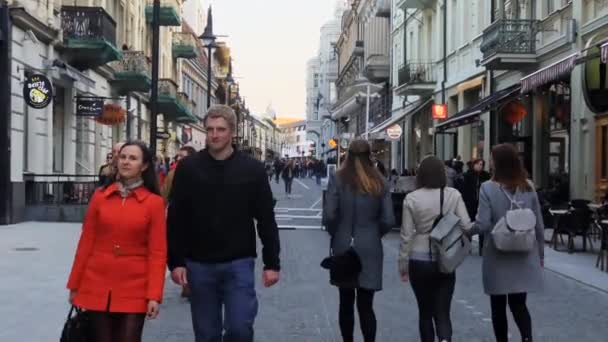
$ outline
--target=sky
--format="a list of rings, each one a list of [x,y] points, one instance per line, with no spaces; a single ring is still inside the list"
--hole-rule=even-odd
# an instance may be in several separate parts
[[[205,5],[211,4],[213,9],[214,33],[218,35],[226,35],[230,37],[218,39],[227,41],[231,49],[235,78],[240,84],[240,93],[253,113],[263,113],[270,103],[279,117],[305,117],[306,85],[306,62],[317,55],[319,43],[320,29],[323,24],[332,18],[336,0],[204,0]]]

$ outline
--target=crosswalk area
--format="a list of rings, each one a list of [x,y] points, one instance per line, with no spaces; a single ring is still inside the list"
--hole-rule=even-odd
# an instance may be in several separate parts
[[[274,196],[277,201],[275,208],[275,218],[280,229],[301,229],[318,230],[322,229],[322,193],[321,186],[316,184],[314,180],[307,178],[294,179],[291,194],[287,195],[284,190],[284,184],[282,180],[277,184],[275,181],[271,182],[271,186]]]

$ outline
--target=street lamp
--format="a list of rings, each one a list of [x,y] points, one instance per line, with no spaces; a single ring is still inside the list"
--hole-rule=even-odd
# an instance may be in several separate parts
[[[215,43],[217,36],[214,35],[213,30],[212,14],[212,10],[211,5],[208,10],[207,23],[203,33],[199,38],[203,41],[203,46],[207,48],[208,53],[207,78],[207,110],[210,106],[211,100],[211,69],[212,49],[218,47]]]

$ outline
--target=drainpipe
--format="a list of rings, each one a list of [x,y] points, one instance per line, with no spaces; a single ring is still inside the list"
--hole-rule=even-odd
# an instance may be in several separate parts
[[[5,113],[5,115],[0,115],[0,166],[0,206],[0,225],[5,225],[11,223],[11,201],[12,191],[10,177],[11,168],[10,161],[10,151],[11,143],[10,139],[11,119],[11,48],[12,42],[10,15],[7,1],[0,0],[0,113]]]
[[[499,140],[497,136],[498,131],[497,122],[494,111],[490,111],[489,122],[490,120],[490,149],[497,144]],[[494,76],[494,71],[489,69],[489,73],[488,82],[489,92],[488,96],[491,96],[494,92],[495,87]],[[490,5],[491,14],[490,19],[491,17],[491,24],[493,24],[496,19],[495,16],[495,2],[491,0],[491,7]]]

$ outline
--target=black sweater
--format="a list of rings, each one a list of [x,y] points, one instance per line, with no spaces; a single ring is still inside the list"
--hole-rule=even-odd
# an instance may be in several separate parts
[[[265,269],[280,270],[279,254],[280,248],[278,229],[274,216],[272,192],[262,163],[238,151],[226,160],[221,161],[213,159],[205,149],[192,156],[181,161],[175,172],[170,201],[167,226],[169,255],[168,260],[170,270],[185,265],[185,259],[203,263],[221,263],[247,257],[256,257],[256,228],[254,218],[257,222],[257,232],[263,245],[262,252]]]

